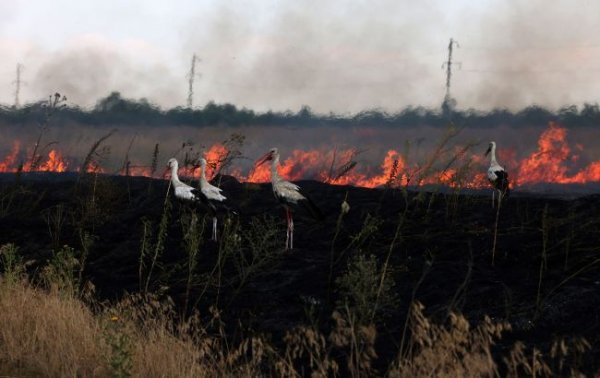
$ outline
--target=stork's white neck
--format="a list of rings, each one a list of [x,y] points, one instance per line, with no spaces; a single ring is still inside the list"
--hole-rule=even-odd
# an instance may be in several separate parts
[[[498,165],[498,163],[496,159],[496,146],[497,145],[493,144],[491,150],[491,164],[494,165]]]
[[[176,163],[171,165],[171,180],[173,184],[180,182],[178,175],[178,164]]]
[[[281,179],[278,173],[277,168],[279,164],[279,155],[275,155],[271,163],[271,181],[273,182],[281,180]]]
[[[206,173],[205,175],[206,164],[202,162],[200,166],[201,171],[200,175],[200,179],[206,180]]]

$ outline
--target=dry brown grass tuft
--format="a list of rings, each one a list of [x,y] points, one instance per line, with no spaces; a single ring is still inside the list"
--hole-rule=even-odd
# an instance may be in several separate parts
[[[9,284],[2,282],[0,286],[0,374],[24,376],[80,376],[84,377],[109,375],[108,354],[108,346],[104,341],[103,330],[90,311],[80,300],[60,295],[56,292],[47,293],[32,287],[26,283]]]
[[[393,365],[389,373],[389,377],[418,377],[425,376],[448,377],[491,377],[498,376],[497,366],[492,357],[492,347],[496,340],[500,338],[503,332],[510,330],[510,325],[504,322],[494,323],[487,316],[482,323],[473,329],[469,323],[462,315],[450,314],[448,326],[433,324],[423,313],[423,306],[419,303],[414,303],[411,308],[410,318],[412,338],[409,342],[406,352],[401,354]]]
[[[175,320],[172,304],[131,295],[116,306],[106,308],[95,316],[79,299],[54,291],[49,292],[32,287],[25,282],[14,284],[0,282],[0,311],[2,315],[0,331],[0,375],[21,376],[68,376],[91,377],[100,376],[173,377],[260,376],[265,359],[274,353],[272,348],[260,338],[247,338],[237,345],[228,345],[222,327],[211,334],[201,325],[198,317],[194,316],[182,323]]]

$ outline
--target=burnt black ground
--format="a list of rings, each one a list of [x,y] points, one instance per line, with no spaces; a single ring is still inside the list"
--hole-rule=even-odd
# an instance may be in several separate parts
[[[222,187],[241,214],[232,221],[238,222],[242,234],[252,219],[271,216],[279,231],[277,257],[240,287],[233,263],[225,263],[221,281],[208,280],[217,260],[219,244],[206,240],[198,255],[198,279],[190,297],[202,314],[216,302],[227,324],[243,324],[245,332],[269,333],[276,343],[290,327],[306,322],[307,301],[315,301],[315,314],[326,327],[337,297],[328,291],[331,250],[341,203],[346,195],[351,211],[344,216],[335,246],[334,278],[346,272],[348,259],[356,254],[375,255],[381,263],[385,258],[401,216],[404,222],[389,262],[399,305],[385,312],[378,323],[378,354],[386,361],[395,355],[409,303],[413,298],[425,304],[427,314],[443,322],[449,310],[462,312],[475,324],[487,314],[495,320],[508,320],[514,329],[503,338],[499,349],[519,340],[547,351],[555,338],[583,336],[593,345],[584,362],[586,372],[597,372],[600,365],[600,194],[560,198],[515,191],[513,196],[503,203],[500,213],[495,264],[490,264],[495,214],[489,193],[460,195],[450,192],[405,193],[399,189],[370,189],[329,185],[312,181],[299,182],[329,217],[317,224],[301,212],[296,215],[295,247],[294,251],[283,251],[285,239],[285,216],[273,196],[269,184],[242,184],[229,177],[222,177]],[[4,175],[0,181],[0,244],[15,243],[27,260],[35,260],[30,269],[40,269],[53,254],[53,250],[65,244],[81,250],[80,229],[95,237],[85,269],[85,277],[94,284],[99,298],[113,300],[128,292],[139,291],[138,268],[144,218],[151,222],[155,233],[163,212],[167,181],[133,177],[92,176],[79,180],[76,175],[45,174],[32,177]],[[180,217],[189,215],[190,207],[172,201],[166,245],[151,285],[152,290],[163,289],[181,305],[185,291],[186,261]],[[368,216],[377,219],[378,229],[362,242],[351,244],[351,239],[360,232]],[[52,240],[47,219],[56,219],[58,206],[62,207],[63,221],[59,237]],[[538,299],[540,270],[543,274]],[[205,238],[210,234],[207,223]]]

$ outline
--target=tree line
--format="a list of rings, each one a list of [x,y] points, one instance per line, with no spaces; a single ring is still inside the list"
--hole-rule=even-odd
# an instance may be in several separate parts
[[[202,127],[211,126],[243,127],[250,126],[294,126],[309,127],[332,126],[399,127],[417,127],[422,126],[445,127],[450,123],[462,126],[478,128],[487,128],[503,125],[516,127],[523,126],[543,126],[551,121],[558,122],[567,127],[594,127],[600,124],[600,106],[596,103],[586,103],[581,106],[569,105],[553,111],[537,105],[532,105],[518,111],[499,108],[486,112],[473,109],[460,110],[434,109],[417,106],[410,106],[396,112],[389,112],[379,109],[366,110],[353,114],[319,114],[312,111],[307,105],[296,111],[274,111],[258,112],[245,108],[239,108],[232,104],[218,104],[211,101],[204,106],[194,108],[178,107],[163,109],[145,99],[126,99],[118,92],[114,92],[101,99],[91,108],[83,108],[73,105],[66,106],[56,110],[54,117],[57,123],[72,123],[93,125],[158,126],[171,126],[182,125]],[[0,105],[0,124],[35,124],[41,122],[46,115],[47,101],[28,104],[18,108]]]

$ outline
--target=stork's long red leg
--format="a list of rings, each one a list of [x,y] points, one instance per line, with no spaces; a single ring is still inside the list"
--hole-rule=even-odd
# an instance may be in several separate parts
[[[285,211],[286,209],[286,220],[287,224],[286,237],[286,244],[285,248],[288,249],[289,249],[290,231],[290,223],[291,215],[289,210],[286,206]]]
[[[217,216],[213,217],[213,226],[212,239],[213,241],[217,241]]]
[[[293,237],[294,227],[293,216],[291,212],[290,213],[289,217],[290,223],[290,245],[289,250],[293,249]]]
[[[287,226],[286,239],[286,249],[293,249],[293,231],[294,227],[293,218],[291,210],[287,207],[285,207],[286,211]]]

